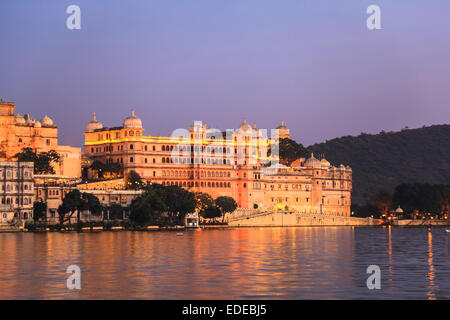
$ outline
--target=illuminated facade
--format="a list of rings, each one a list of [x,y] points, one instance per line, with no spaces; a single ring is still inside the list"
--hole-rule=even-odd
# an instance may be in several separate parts
[[[223,195],[233,197],[241,208],[269,210],[288,207],[303,211],[316,212],[349,216],[350,212],[352,172],[348,166],[333,167],[325,159],[319,160],[312,156],[308,159],[299,159],[288,167],[277,164],[266,168],[267,160],[277,163],[275,153],[273,139],[290,137],[290,131],[283,122],[275,131],[274,137],[268,138],[266,132],[248,124],[245,119],[237,130],[222,131],[209,128],[204,123],[196,122],[187,130],[176,130],[168,137],[145,135],[141,120],[133,112],[125,119],[122,126],[106,128],[97,119],[95,113],[92,121],[87,124],[85,132],[85,150],[84,157],[87,164],[97,160],[106,163],[116,162],[122,164],[125,174],[133,169],[145,180],[167,185],[177,185],[194,192],[206,192],[214,198]],[[269,158],[266,151],[272,147],[272,154]]]
[[[0,161],[0,175],[1,179],[0,186],[1,191],[0,216],[0,224],[6,224],[15,221],[32,219],[34,191],[34,185],[33,174],[34,164],[31,162]]]
[[[58,126],[46,115],[40,120],[33,119],[27,112],[23,117],[20,113],[15,114],[15,103],[0,101],[0,161],[11,161],[16,153],[21,152],[23,148],[31,148],[38,153],[54,150],[61,156],[61,160],[54,168],[57,175],[73,178],[81,176],[81,148],[77,148],[58,145]]]

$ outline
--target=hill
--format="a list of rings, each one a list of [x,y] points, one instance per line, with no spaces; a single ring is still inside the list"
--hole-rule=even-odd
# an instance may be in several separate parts
[[[383,132],[374,135],[362,133],[358,136],[346,136],[330,140],[323,143],[313,145],[307,148],[316,154],[323,154],[334,165],[344,164],[353,167],[353,203],[364,204],[379,189],[385,188],[392,191],[398,185],[402,183],[412,183],[416,182],[436,184],[450,184],[450,125],[433,125],[433,126],[414,129],[405,129],[399,132]]]

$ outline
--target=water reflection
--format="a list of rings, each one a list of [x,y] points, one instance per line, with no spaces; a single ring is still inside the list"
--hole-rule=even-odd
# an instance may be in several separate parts
[[[435,277],[435,269],[433,263],[433,251],[432,234],[431,230],[429,230],[428,235],[428,261],[429,271],[427,274],[427,279],[429,280],[429,284],[426,288],[430,290],[428,291],[427,292],[427,298],[431,300],[437,299],[435,297],[434,289],[435,291],[435,281],[434,283]]]
[[[302,228],[250,228],[185,232],[182,238],[171,232],[114,232],[88,233],[10,234],[0,234],[0,299],[7,299],[185,299],[324,299],[357,298],[449,298],[449,287],[441,284],[449,279],[448,242],[444,232],[434,234],[428,233],[428,241],[423,241],[424,229],[399,229],[336,227],[306,227]],[[380,265],[383,272],[388,269],[388,277],[383,276],[382,290],[368,290],[366,286],[366,267],[372,264]],[[74,264],[80,266],[82,273],[82,289],[73,291],[66,288],[67,267]]]
[[[388,281],[391,282],[393,281],[393,276],[392,257],[392,228],[390,224],[388,227],[388,251],[389,259],[388,270],[389,274]]]

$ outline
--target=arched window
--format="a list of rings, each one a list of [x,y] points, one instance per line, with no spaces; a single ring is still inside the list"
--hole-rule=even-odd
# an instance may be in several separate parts
[[[165,146],[163,145],[162,147],[162,151],[165,151]]]

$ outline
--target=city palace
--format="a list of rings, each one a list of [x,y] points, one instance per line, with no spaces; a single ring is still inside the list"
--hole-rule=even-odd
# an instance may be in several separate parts
[[[139,174],[144,180],[165,185],[177,185],[190,191],[208,193],[214,198],[221,196],[233,197],[240,208],[267,210],[287,209],[305,212],[330,214],[340,216],[350,216],[352,181],[352,169],[345,165],[333,166],[325,159],[317,159],[312,154],[308,157],[298,159],[287,166],[278,163],[277,139],[290,137],[290,130],[283,122],[273,131],[270,137],[262,130],[247,123],[246,118],[237,129],[223,131],[210,128],[204,123],[197,121],[187,130],[177,129],[168,137],[145,135],[142,121],[132,109],[131,115],[124,120],[122,125],[108,128],[98,121],[95,113],[85,129],[85,163],[92,163],[96,160],[105,163],[119,162],[123,167],[124,175],[133,170]]]

